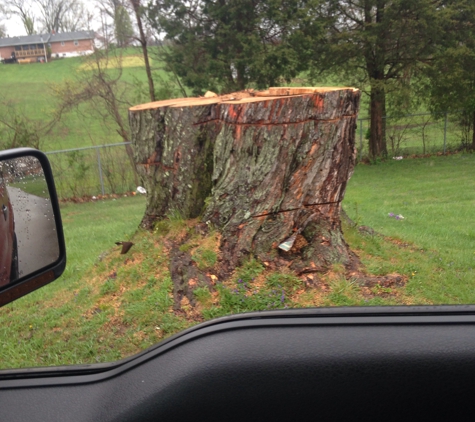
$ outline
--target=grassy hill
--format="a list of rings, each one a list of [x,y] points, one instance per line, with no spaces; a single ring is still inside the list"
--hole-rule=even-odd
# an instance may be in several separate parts
[[[48,119],[57,104],[53,94],[54,87],[66,80],[72,80],[80,72],[87,72],[86,58],[77,57],[64,59],[54,60],[48,63],[37,63],[21,65],[0,65],[0,104],[10,107],[13,105],[18,112],[23,113],[30,119],[41,120]],[[42,149],[47,151],[110,143],[121,142],[120,137],[99,118],[85,117],[73,112],[65,115],[63,121],[58,125],[53,134],[43,141]],[[123,71],[121,78],[122,83],[131,85],[129,102],[146,101],[141,88],[146,86],[146,76],[139,49],[128,49],[121,52],[125,56]],[[127,108],[124,104],[123,110],[125,117]]]

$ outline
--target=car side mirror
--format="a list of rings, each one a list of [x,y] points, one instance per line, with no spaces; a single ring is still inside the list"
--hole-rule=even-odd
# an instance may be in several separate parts
[[[37,150],[28,148],[20,148],[0,152],[0,306],[7,304],[57,279],[63,273],[66,263],[65,245],[58,201],[51,168],[48,159],[45,154]]]

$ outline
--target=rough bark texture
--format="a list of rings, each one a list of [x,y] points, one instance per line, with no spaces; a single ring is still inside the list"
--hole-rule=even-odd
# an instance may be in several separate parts
[[[177,210],[186,218],[195,218],[201,213],[205,198],[210,195],[214,140],[220,127],[217,117],[216,99],[205,100],[199,105],[187,106],[188,101],[184,100],[162,101],[132,108],[129,115],[137,171],[147,192],[147,203],[145,215],[142,221],[142,227],[150,229],[155,221]],[[178,108],[177,103],[183,105]]]
[[[355,132],[360,92],[351,88],[275,88],[263,93],[238,93],[209,99],[173,100],[135,107],[130,110],[130,122],[138,171],[148,192],[148,203],[143,225],[149,228],[153,221],[177,208],[186,217],[203,216],[203,220],[219,228],[222,234],[221,251],[224,271],[229,272],[251,254],[266,262],[289,267],[300,273],[322,270],[333,263],[351,264],[353,256],[343,238],[340,223],[340,210],[347,182],[353,171],[355,160]],[[292,247],[288,252],[278,247],[290,237]]]
[[[374,159],[387,156],[386,133],[386,122],[385,118],[386,112],[386,99],[384,90],[377,87],[372,87],[370,98],[370,132],[369,147],[370,157]]]

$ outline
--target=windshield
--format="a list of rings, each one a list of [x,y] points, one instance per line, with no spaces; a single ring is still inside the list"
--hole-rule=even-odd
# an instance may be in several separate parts
[[[25,146],[43,149],[51,161],[60,203],[68,256],[67,267],[61,279],[0,309],[0,369],[109,362],[131,356],[189,327],[214,318],[244,312],[313,307],[460,304],[474,303],[475,235],[473,231],[475,121],[473,68],[475,61],[472,6],[460,1],[446,3],[389,1],[243,2],[151,2],[136,14],[117,2],[116,18],[103,23],[91,21],[96,31],[53,30],[44,16],[30,32],[25,21],[12,25],[0,13],[0,129],[2,149]],[[10,201],[21,188],[1,175],[3,214],[0,286],[37,269],[34,263],[22,262],[27,242],[23,237],[15,253],[15,223],[24,233],[35,224],[20,219],[24,209],[11,207]],[[59,251],[47,246],[47,232],[34,245],[53,262]],[[89,27],[71,7],[81,29]],[[12,22],[21,17],[12,10]]]

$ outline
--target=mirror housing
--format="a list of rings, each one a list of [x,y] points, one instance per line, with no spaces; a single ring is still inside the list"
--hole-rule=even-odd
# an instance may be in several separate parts
[[[19,148],[0,152],[0,307],[13,301],[57,279],[64,271],[66,264],[66,250],[58,200],[51,167],[45,154],[37,150],[29,148]]]

